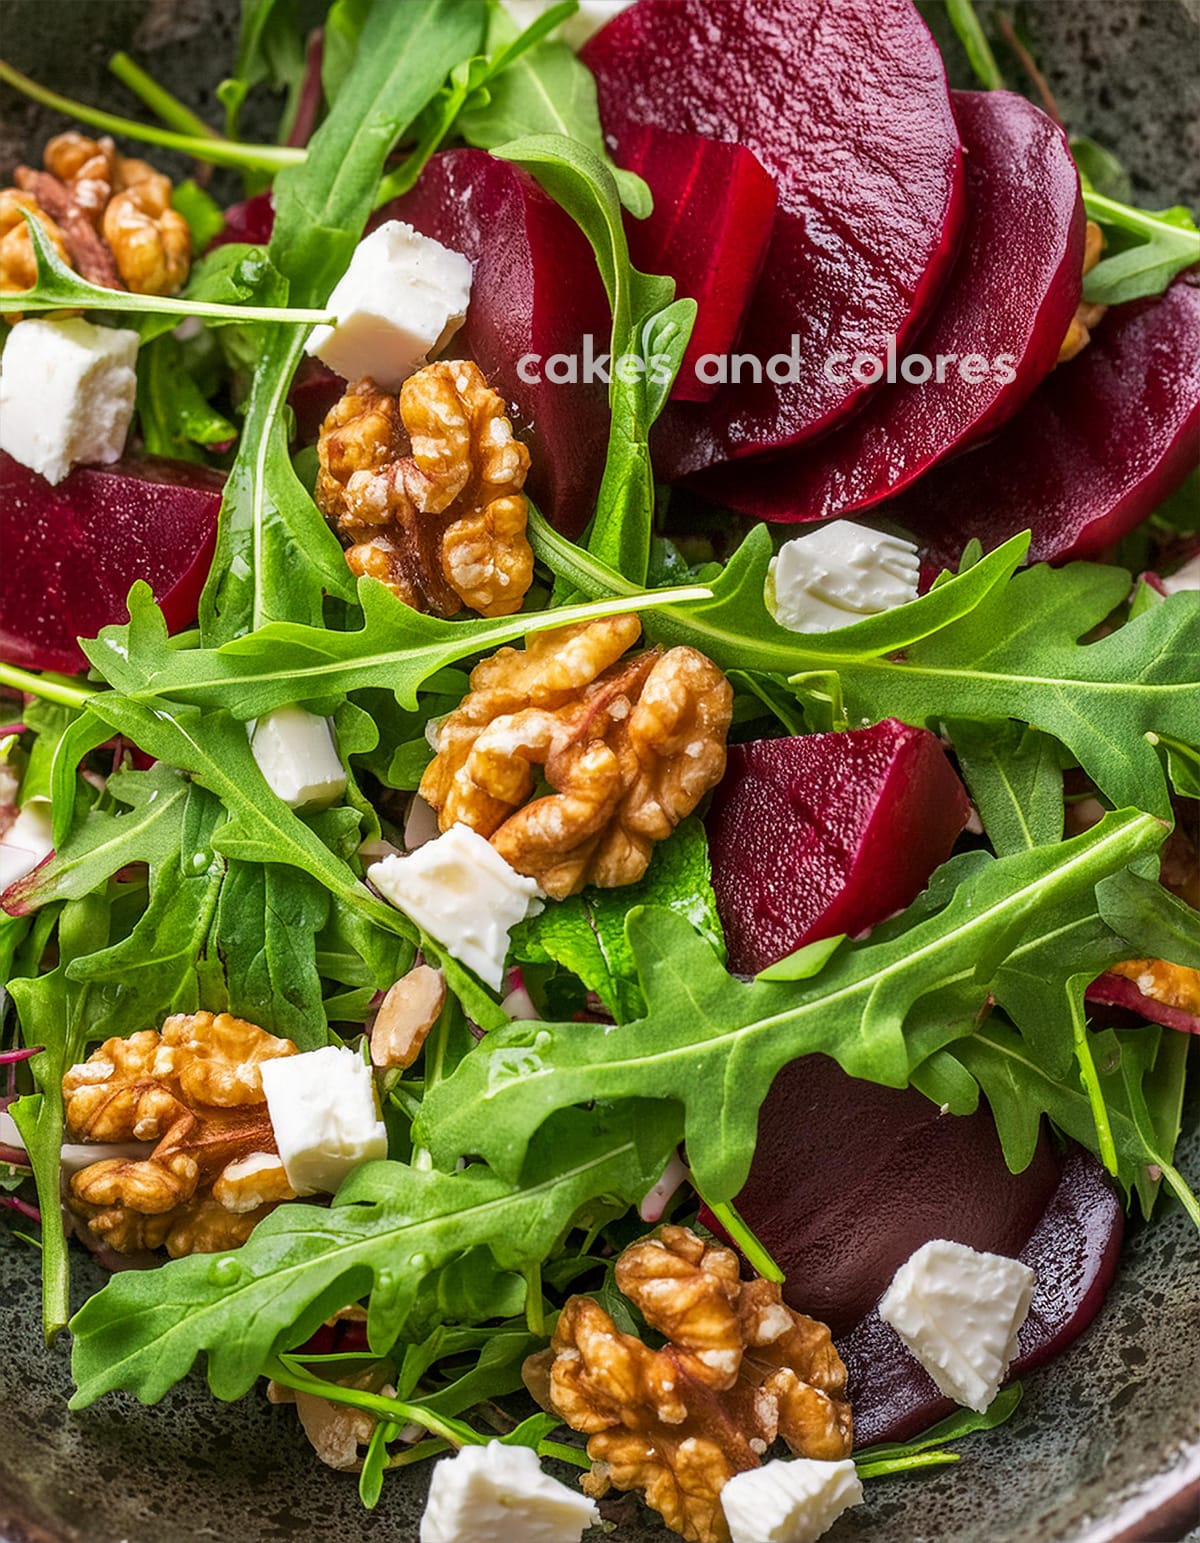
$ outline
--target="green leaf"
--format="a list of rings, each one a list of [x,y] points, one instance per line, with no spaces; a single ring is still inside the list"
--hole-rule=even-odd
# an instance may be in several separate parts
[[[212,241],[225,228],[225,217],[220,205],[193,179],[189,178],[176,184],[172,190],[171,206],[186,219],[191,236],[193,255],[198,257],[205,252]]]
[[[1163,293],[1177,275],[1200,260],[1200,235],[1190,210],[1180,205],[1156,213],[1133,208],[1086,187],[1082,198],[1089,217],[1103,225],[1134,236],[1136,243],[1101,260],[1083,279],[1083,299],[1092,304],[1115,305]]]
[[[372,1352],[383,1355],[403,1334],[422,1282],[473,1248],[486,1249],[499,1269],[520,1271],[548,1255],[582,1206],[600,1195],[615,1194],[632,1203],[656,1180],[678,1136],[678,1126],[665,1109],[642,1102],[609,1119],[567,1117],[533,1147],[519,1188],[476,1164],[458,1173],[442,1173],[385,1161],[363,1165],[345,1183],[329,1209],[285,1204],[261,1222],[243,1248],[223,1256],[195,1256],[171,1262],[156,1271],[116,1275],[72,1319],[75,1407],[84,1407],[105,1393],[123,1387],[147,1403],[157,1402],[206,1353],[209,1385],[219,1399],[236,1399],[252,1386],[268,1353],[302,1343],[336,1307],[370,1293],[368,1335]]]
[[[1062,768],[1058,748],[1053,739],[1035,729],[1016,722],[953,721],[946,725],[960,768],[988,836],[998,856],[1061,840],[1063,830],[1064,808]]]
[[[1013,1383],[999,1392],[985,1412],[961,1409],[928,1429],[920,1436],[908,1442],[879,1444],[855,1451],[854,1460],[860,1478],[878,1477],[913,1466],[911,1460],[947,1443],[957,1441],[975,1433],[995,1429],[1013,1416],[1022,1400],[1023,1390],[1020,1383]],[[944,1459],[950,1459],[953,1454],[944,1454]]]
[[[288,134],[306,67],[306,43],[310,29],[320,26],[325,0],[243,0],[241,24],[232,78],[223,82],[217,94],[226,105],[227,133],[235,134],[240,110],[251,89],[262,84],[289,94],[280,130],[281,139]]]
[[[1071,152],[1079,171],[1082,184],[1087,189],[1120,203],[1128,203],[1132,196],[1132,183],[1127,169],[1117,156],[1094,140],[1084,136],[1071,135],[1069,142]]]
[[[237,438],[237,428],[212,406],[186,366],[183,345],[171,334],[156,339],[141,350],[137,375],[137,414],[145,450],[149,454],[194,461],[204,460],[195,447],[213,445]]]
[[[490,1034],[424,1102],[414,1132],[441,1165],[476,1152],[505,1177],[519,1172],[528,1141],[548,1114],[573,1104],[636,1097],[675,1099],[684,1105],[688,1156],[699,1190],[712,1202],[733,1199],[745,1181],[755,1144],[758,1109],[780,1067],[806,1053],[829,1054],[851,1075],[899,1088],[931,1053],[971,1032],[989,997],[1013,1006],[1024,1029],[1040,1024],[1039,1046],[1069,1060],[1074,1047],[1068,1002],[1082,983],[1121,955],[1121,942],[1097,921],[1095,884],[1161,844],[1165,827],[1148,815],[1110,815],[1085,836],[994,861],[979,853],[939,870],[924,898],[865,942],[843,944],[815,977],[799,983],[741,982],[727,975],[715,952],[684,920],[658,907],[635,911],[627,924],[647,1008],[644,1018],[624,1026],[517,1022]],[[1078,1138],[1097,1142],[1094,1130]]]
[[[946,8],[952,25],[963,47],[970,65],[981,85],[988,90],[1005,89],[1005,83],[986,35],[970,0],[946,0]]]
[[[1128,871],[1106,879],[1097,888],[1098,911],[1105,923],[1129,943],[1135,956],[1161,958],[1182,966],[1200,969],[1200,913],[1157,882]]]

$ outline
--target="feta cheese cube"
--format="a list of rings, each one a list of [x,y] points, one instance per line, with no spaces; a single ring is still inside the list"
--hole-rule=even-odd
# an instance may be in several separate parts
[[[500,988],[511,928],[542,909],[543,892],[535,881],[516,872],[485,838],[464,825],[456,825],[404,856],[391,855],[369,867],[366,878],[386,898],[491,987]]]
[[[321,1049],[262,1062],[261,1078],[270,1120],[289,1184],[299,1194],[334,1193],[350,1172],[363,1163],[387,1156],[387,1133],[378,1109],[372,1072],[357,1053],[346,1047],[327,1046]]]
[[[1197,554],[1172,574],[1161,580],[1162,590],[1168,595],[1193,591],[1200,591],[1200,554]]]
[[[634,0],[580,0],[578,12],[567,18],[550,37],[565,42],[574,49],[579,49],[610,20],[631,4]],[[530,25],[557,0],[506,0],[506,8],[522,31]]]
[[[1036,1278],[1035,1270],[1016,1260],[992,1253],[981,1253],[956,1242],[937,1239],[917,1250],[897,1271],[878,1308],[881,1319],[892,1326],[943,1393],[962,1405],[983,1412],[993,1402],[1016,1352],[1019,1329],[1028,1314]]]
[[[815,1543],[846,1509],[863,1502],[862,1487],[852,1460],[828,1461],[798,1459],[789,1461],[775,1459],[764,1466],[735,1475],[722,1488],[720,1498],[734,1543]]]
[[[336,324],[315,327],[305,348],[349,382],[369,375],[383,389],[394,391],[430,357],[443,349],[466,318],[473,272],[469,259],[399,221],[388,221],[359,243],[346,272],[330,296],[327,309],[336,315]]]
[[[490,1441],[486,1445],[462,1447],[456,1456],[442,1459],[435,1465],[419,1533],[420,1543],[498,1543],[502,1540],[524,1543],[578,1543],[585,1530],[601,1521],[596,1503],[543,1472],[532,1449]]]
[[[0,364],[0,449],[55,484],[61,481],[75,464],[111,463],[121,457],[134,408],[138,335],[135,331],[97,326],[76,317],[24,319],[11,330]]]
[[[767,606],[781,626],[798,633],[828,632],[917,599],[920,562],[914,543],[844,520],[837,520],[784,544],[770,565],[766,596]]]
[[[51,810],[49,800],[33,799],[24,806],[0,839],[0,892],[30,873],[54,850]]]
[[[338,754],[331,721],[296,707],[276,709],[259,720],[251,727],[251,746],[255,760],[269,788],[292,809],[325,807],[339,799],[346,790],[347,774]]]

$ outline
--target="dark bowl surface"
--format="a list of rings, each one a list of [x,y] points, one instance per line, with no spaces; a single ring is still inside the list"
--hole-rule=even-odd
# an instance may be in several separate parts
[[[867,1505],[846,1515],[829,1535],[833,1543],[1112,1543],[1200,1536],[1200,1240],[1176,1206],[1149,1227],[1131,1226],[1117,1283],[1096,1322],[1062,1358],[1028,1378],[1023,1406],[1005,1427],[967,1443],[959,1467],[870,1483]],[[7,1234],[0,1239],[0,1298],[5,1304],[5,1344],[0,1369],[4,1438],[0,1443],[0,1539],[5,1543],[290,1543],[305,1541],[416,1543],[427,1477],[420,1469],[391,1476],[375,1513],[361,1510],[354,1478],[331,1473],[313,1460],[291,1409],[269,1406],[259,1391],[230,1406],[215,1402],[197,1377],[151,1410],[118,1396],[80,1414],[68,1414],[67,1346],[45,1351],[40,1334],[37,1254]],[[1136,199],[1152,207],[1200,201],[1200,35],[1196,0],[1036,0],[1017,10],[1069,125],[1118,151],[1131,171]],[[213,87],[230,68],[236,34],[237,0],[0,0],[4,57],[51,87],[135,116],[142,109],[105,70],[111,53],[126,47],[179,96],[211,116]],[[65,125],[0,86],[0,174]],[[631,1502],[611,1536],[615,1543],[666,1543],[670,1534]],[[1200,1182],[1199,1108],[1192,1098],[1189,1139],[1180,1144],[1179,1165],[1193,1184]],[[73,1261],[77,1296],[99,1285],[102,1274],[81,1251]],[[955,45],[943,37],[957,85],[971,84]],[[250,120],[245,132],[270,134],[270,122]]]

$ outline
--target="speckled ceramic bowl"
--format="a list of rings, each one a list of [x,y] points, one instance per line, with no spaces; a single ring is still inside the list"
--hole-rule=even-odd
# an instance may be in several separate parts
[[[868,1505],[844,1517],[829,1537],[868,1543],[1112,1543],[1180,1538],[1200,1521],[1200,1242],[1177,1210],[1147,1230],[1133,1227],[1116,1285],[1099,1317],[1067,1354],[1029,1379],[1022,1408],[1008,1426],[969,1442],[960,1468],[871,1484]],[[66,1345],[46,1351],[40,1340],[37,1254],[25,1244],[0,1234],[0,1299],[4,1304],[4,1352],[0,1359],[0,1543],[298,1543],[303,1540],[416,1542],[426,1479],[420,1470],[391,1477],[376,1513],[360,1510],[354,1480],[314,1463],[290,1409],[271,1407],[256,1393],[231,1406],[215,1403],[197,1379],[151,1410],[119,1397],[71,1416]],[[1072,126],[1117,149],[1131,169],[1137,197],[1153,207],[1198,198],[1200,123],[1196,67],[1200,59],[1200,0],[1042,0],[1018,8],[1054,92]],[[116,48],[130,48],[181,96],[204,111],[232,56],[238,0],[0,0],[3,56],[52,87],[136,113],[138,107],[106,74],[105,61]],[[0,173],[37,148],[63,124],[0,88]],[[666,1543],[666,1531],[630,1502],[613,1543]],[[99,1285],[99,1273],[81,1252],[74,1265],[78,1295]],[[1192,1136],[1180,1159],[1193,1183],[1200,1181],[1200,1137]],[[1200,1125],[1195,1099],[1190,1128]]]

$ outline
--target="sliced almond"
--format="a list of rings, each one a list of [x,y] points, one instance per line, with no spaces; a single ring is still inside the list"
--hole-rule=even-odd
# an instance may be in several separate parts
[[[442,971],[420,964],[410,971],[390,988],[383,1000],[371,1031],[370,1043],[372,1064],[378,1069],[405,1068],[413,1064],[444,1005],[446,989]]]

